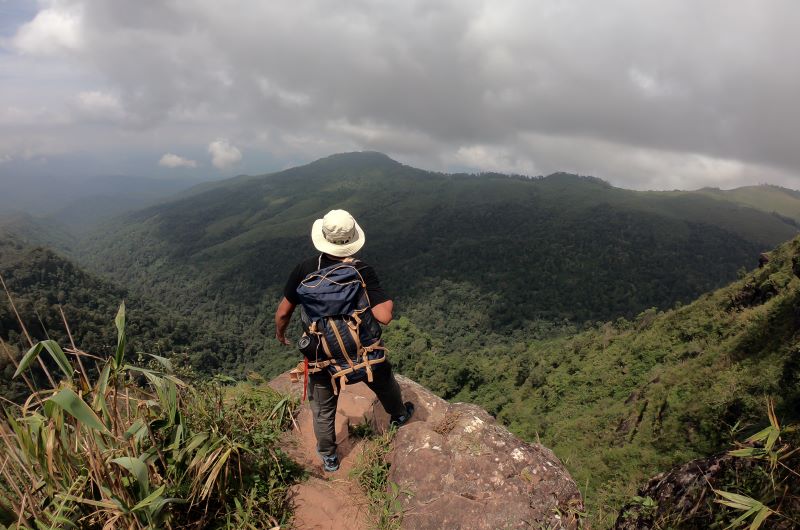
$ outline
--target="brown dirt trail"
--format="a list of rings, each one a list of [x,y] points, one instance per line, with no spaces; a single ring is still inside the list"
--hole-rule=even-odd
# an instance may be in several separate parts
[[[285,440],[284,449],[290,457],[305,468],[311,476],[307,480],[292,487],[290,493],[295,510],[293,527],[302,530],[365,530],[370,527],[370,517],[368,511],[368,501],[357,484],[348,476],[361,449],[363,442],[349,437],[349,427],[365,423],[365,418],[374,418],[377,411],[373,410],[374,395],[363,383],[345,386],[339,397],[336,420],[336,434],[341,469],[333,473],[323,472],[321,460],[316,452],[316,441],[312,424],[312,415],[308,402],[303,403],[294,427]],[[270,382],[270,386],[282,392],[302,395],[302,382],[292,383],[285,374]]]

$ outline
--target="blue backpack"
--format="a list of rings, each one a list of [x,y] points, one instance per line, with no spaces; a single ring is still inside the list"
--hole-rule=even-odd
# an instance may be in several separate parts
[[[366,380],[371,382],[373,378],[372,367],[385,361],[385,348],[381,339],[381,327],[372,314],[364,280],[356,266],[357,260],[348,259],[308,274],[301,282],[296,290],[301,306],[301,317],[304,333],[298,345],[304,356],[305,374],[326,371],[331,377],[334,394],[346,384]]]

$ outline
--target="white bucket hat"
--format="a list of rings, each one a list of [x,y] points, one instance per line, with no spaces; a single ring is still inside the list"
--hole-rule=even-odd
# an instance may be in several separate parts
[[[322,219],[318,219],[314,222],[311,232],[311,237],[315,248],[321,252],[337,257],[348,257],[358,252],[363,246],[365,242],[365,234],[351,214],[343,210],[331,210]]]

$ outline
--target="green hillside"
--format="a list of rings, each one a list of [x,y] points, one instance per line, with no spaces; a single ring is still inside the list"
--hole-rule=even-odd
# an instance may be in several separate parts
[[[56,248],[65,253],[74,252],[77,240],[73,234],[62,226],[49,220],[24,213],[4,213],[0,210],[0,238],[8,239],[13,237],[18,242],[33,246],[41,246],[51,248]]]
[[[115,341],[116,331],[108,315],[113,315],[122,301],[126,302],[131,319],[130,330],[134,338],[129,344],[129,355],[134,359],[144,353],[175,356],[189,364],[218,368],[218,358],[234,358],[243,347],[241,338],[235,334],[211,331],[198,319],[179,315],[159,303],[131,294],[125,289],[86,272],[67,259],[45,248],[30,245],[7,233],[0,235],[0,271],[26,329],[34,342],[51,338],[66,346],[70,344],[61,314],[63,310],[76,344],[87,351],[107,351]],[[28,342],[5,292],[0,287],[0,338],[11,355],[18,359],[28,348]],[[15,369],[4,351],[0,351],[0,373],[4,375],[0,395],[16,401],[26,394],[23,381],[10,379]]]
[[[800,192],[772,185],[759,185],[742,187],[730,190],[722,190],[714,188],[705,188],[692,193],[701,194],[768,212],[774,212],[797,223],[800,223]]]
[[[800,237],[772,251],[768,265],[719,290],[704,295],[691,304],[664,312],[649,309],[631,320],[619,319],[571,336],[530,341],[520,332],[516,337],[480,331],[482,340],[459,335],[451,339],[428,331],[429,324],[443,318],[447,310],[442,304],[418,309],[416,319],[426,310],[429,320],[401,319],[391,326],[387,339],[399,370],[449,399],[480,403],[526,439],[539,439],[558,454],[583,489],[592,516],[602,527],[612,523],[622,502],[632,496],[640,482],[677,464],[727,448],[738,422],[737,440],[755,431],[765,420],[765,397],[774,396],[782,423],[800,420],[800,289]],[[474,296],[468,306],[476,309],[457,317],[480,328],[480,307],[491,301]],[[464,350],[463,340],[473,345]]]

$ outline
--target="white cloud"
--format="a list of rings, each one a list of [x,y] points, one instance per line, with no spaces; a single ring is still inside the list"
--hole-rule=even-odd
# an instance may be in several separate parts
[[[194,168],[198,165],[196,161],[179,156],[172,153],[165,153],[161,158],[158,163],[161,166],[171,168],[185,167]]]
[[[537,170],[533,162],[527,155],[509,147],[486,145],[470,145],[459,147],[453,155],[444,154],[444,158],[450,166],[455,165],[465,167],[472,170],[509,173],[527,175],[535,175]]]
[[[125,117],[125,112],[118,98],[114,95],[100,91],[82,91],[77,96],[77,104],[80,111],[93,118],[103,119],[118,120]]]
[[[48,8],[39,12],[34,19],[20,27],[13,39],[13,45],[22,52],[34,55],[49,55],[76,50],[82,45],[82,21],[79,6],[72,9],[60,10],[56,8]]]
[[[238,163],[242,160],[242,153],[238,148],[230,144],[227,139],[217,139],[209,144],[208,151],[212,156],[212,164],[219,169],[224,170]]]

